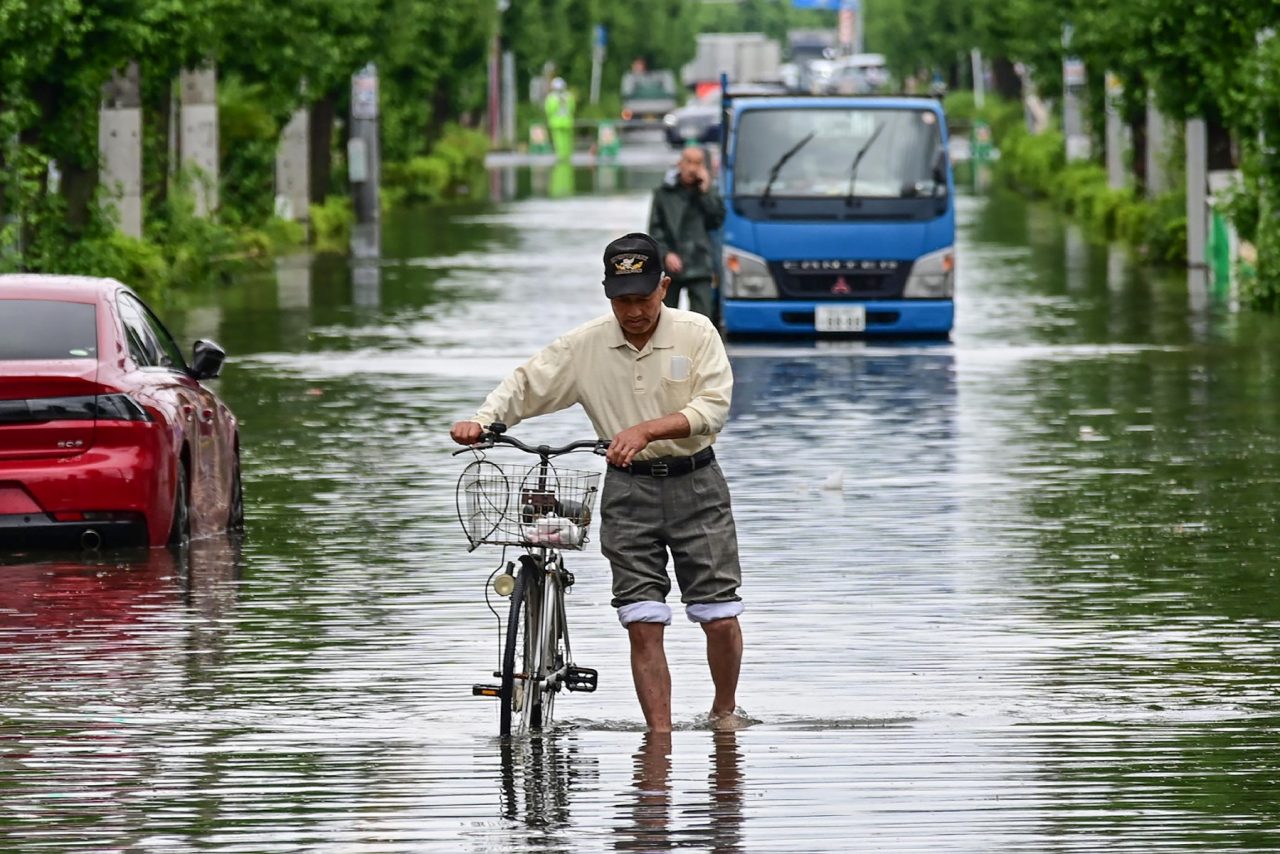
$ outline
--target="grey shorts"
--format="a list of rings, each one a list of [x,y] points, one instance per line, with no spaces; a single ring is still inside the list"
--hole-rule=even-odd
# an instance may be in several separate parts
[[[601,498],[601,550],[613,565],[613,608],[646,601],[663,602],[673,585],[666,569],[669,549],[683,601],[686,605],[740,601],[741,572],[736,533],[728,488],[717,462],[681,476],[661,478],[608,469]]]

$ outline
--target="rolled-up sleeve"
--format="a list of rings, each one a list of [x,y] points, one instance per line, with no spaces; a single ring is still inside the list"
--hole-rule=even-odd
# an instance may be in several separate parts
[[[695,358],[693,378],[695,384],[693,396],[689,403],[681,412],[690,423],[690,436],[711,435],[719,433],[726,422],[731,402],[733,382],[732,369],[720,337],[708,321],[708,331]]]
[[[472,420],[487,426],[497,420],[511,427],[529,418],[562,410],[578,402],[577,388],[572,367],[572,354],[570,344],[562,337],[540,351],[510,374],[486,399]]]

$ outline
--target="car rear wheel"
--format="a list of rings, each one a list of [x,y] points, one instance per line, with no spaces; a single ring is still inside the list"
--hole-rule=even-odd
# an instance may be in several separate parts
[[[177,480],[174,501],[174,510],[167,545],[178,547],[184,546],[190,541],[190,519],[188,495],[188,478],[185,464],[179,463]]]

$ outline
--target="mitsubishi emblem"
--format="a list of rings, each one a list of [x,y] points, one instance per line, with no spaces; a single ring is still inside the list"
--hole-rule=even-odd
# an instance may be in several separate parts
[[[831,290],[832,294],[848,295],[853,291],[843,276],[838,276],[836,281]]]

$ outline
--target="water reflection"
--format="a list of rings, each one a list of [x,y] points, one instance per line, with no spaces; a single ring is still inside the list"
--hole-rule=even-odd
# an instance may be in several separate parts
[[[655,853],[690,848],[722,854],[736,854],[743,851],[743,802],[746,783],[737,732],[713,732],[705,787],[679,792],[679,805],[673,785],[673,750],[671,733],[646,733],[633,759],[633,779],[630,791],[623,797],[613,845],[614,851]]]
[[[34,675],[54,680],[43,685],[47,696],[60,696],[73,707],[84,700],[88,689],[113,690],[101,681],[151,669],[160,647],[193,653],[188,662],[199,665],[219,658],[243,563],[239,537],[220,536],[195,540],[186,550],[146,549],[68,554],[8,555],[0,566],[5,583],[0,586],[0,684],[1,699]],[[87,647],[94,651],[91,667],[81,656]]]
[[[571,817],[571,804],[574,796],[595,785],[598,777],[598,761],[595,756],[583,751],[570,733],[556,733],[521,739],[503,739],[499,746],[500,762],[501,816],[527,827],[550,831],[569,826]]]

